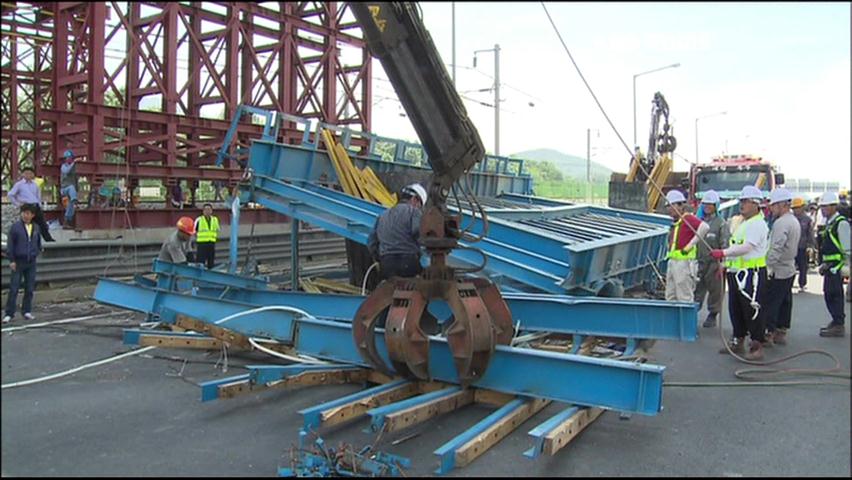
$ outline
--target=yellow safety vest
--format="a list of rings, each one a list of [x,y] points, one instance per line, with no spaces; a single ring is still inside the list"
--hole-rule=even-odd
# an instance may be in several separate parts
[[[196,243],[209,243],[216,242],[219,228],[219,222],[217,216],[211,216],[211,221],[209,226],[206,219],[203,215],[198,218],[198,226],[197,230]]]
[[[697,250],[694,246],[684,254],[681,250],[676,248],[679,231],[683,220],[678,220],[674,226],[674,232],[672,237],[670,249],[667,258],[674,260],[694,260],[697,256]]]
[[[728,269],[734,271],[766,267],[766,252],[763,256],[747,259],[740,257],[733,257],[725,259],[725,264]],[[741,222],[732,236],[731,241],[731,245],[742,245],[745,241],[745,234],[747,225],[752,222],[757,221],[764,221],[764,214],[761,212],[745,221]]]

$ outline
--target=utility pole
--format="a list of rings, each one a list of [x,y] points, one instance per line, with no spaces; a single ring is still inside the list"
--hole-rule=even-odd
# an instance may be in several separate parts
[[[494,102],[495,114],[495,155],[500,156],[500,109],[499,105],[500,101],[500,77],[499,58],[500,48],[499,44],[495,44],[494,48],[495,54],[495,98]]]
[[[452,77],[453,85],[456,86],[456,48],[455,11],[455,2],[451,2],[452,18]]]
[[[587,146],[586,179],[586,199],[587,203],[591,203],[591,187],[590,164],[590,157],[591,159],[590,150],[590,128],[587,128]]]

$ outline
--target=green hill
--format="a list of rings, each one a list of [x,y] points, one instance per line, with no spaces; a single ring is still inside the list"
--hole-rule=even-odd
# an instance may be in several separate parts
[[[510,157],[538,161],[550,162],[566,177],[585,180],[586,176],[586,159],[572,155],[567,154],[551,149],[536,149],[515,153]],[[608,182],[612,171],[604,166],[591,161],[591,176],[592,182]]]

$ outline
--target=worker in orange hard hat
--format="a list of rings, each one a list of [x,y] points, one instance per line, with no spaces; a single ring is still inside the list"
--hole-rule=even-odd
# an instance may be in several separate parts
[[[809,214],[805,211],[806,204],[804,199],[800,197],[793,198],[791,206],[794,214],[800,225],[800,235],[795,262],[798,275],[798,292],[802,292],[806,291],[808,267],[808,260],[816,245],[815,240],[813,220]]]
[[[164,242],[159,253],[158,259],[164,261],[175,263],[186,263],[194,260],[194,255],[192,250],[191,241],[192,236],[196,233],[195,228],[195,223],[191,217],[181,217],[176,224],[177,229],[168,236]]]

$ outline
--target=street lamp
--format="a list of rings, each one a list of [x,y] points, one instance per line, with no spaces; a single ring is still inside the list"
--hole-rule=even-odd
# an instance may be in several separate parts
[[[726,110],[721,112],[719,112],[712,114],[706,115],[695,119],[695,162],[698,163],[699,159],[698,134],[698,120],[721,115],[725,115],[727,114]]]
[[[499,121],[500,117],[499,115],[500,109],[499,105],[500,99],[499,55],[500,49],[499,44],[495,44],[494,48],[474,51],[473,66],[476,67],[476,54],[482,52],[494,52],[495,58],[495,76],[494,74],[495,83],[494,87],[495,91],[494,103],[495,115],[495,155],[499,156],[500,152],[499,147]]]
[[[638,146],[637,141],[636,118],[636,78],[640,76],[656,72],[670,68],[676,68],[680,66],[680,63],[673,64],[633,75],[633,118],[634,122],[633,127],[634,138],[633,136],[634,144],[634,148]]]

